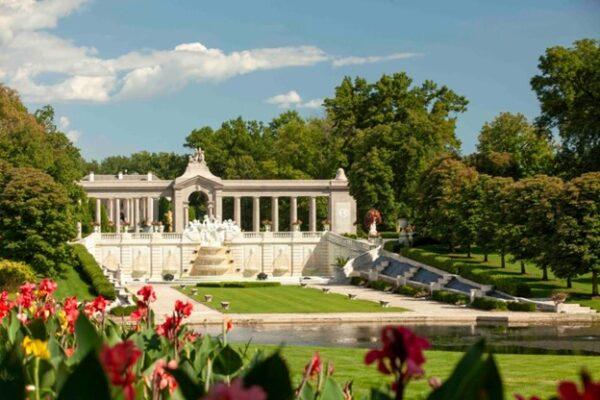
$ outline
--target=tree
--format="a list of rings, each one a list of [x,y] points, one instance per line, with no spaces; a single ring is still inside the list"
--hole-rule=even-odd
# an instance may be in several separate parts
[[[541,175],[520,180],[513,185],[509,196],[510,210],[509,221],[511,225],[510,251],[519,261],[529,260],[533,261],[543,269],[543,280],[548,280],[548,266],[555,253],[551,240],[555,233],[557,228],[558,211],[560,198],[563,194],[564,184],[560,178]]]
[[[3,243],[0,247],[0,258],[4,258],[24,261],[31,265],[38,273],[51,275],[60,270],[60,263],[70,259],[70,251],[67,241],[75,237],[75,224],[72,218],[69,199],[66,190],[52,179],[49,175],[34,168],[15,168],[9,171],[9,177],[4,188],[0,194],[0,239]]]
[[[398,73],[391,75],[384,75],[376,82],[370,83],[359,77],[353,81],[347,76],[336,89],[334,98],[324,100],[327,116],[333,126],[333,134],[342,140],[343,147],[350,170],[368,170],[363,166],[354,168],[353,163],[363,163],[375,147],[386,157],[381,160],[388,165],[393,174],[391,191],[385,198],[393,197],[394,206],[371,204],[359,204],[360,209],[365,210],[372,206],[382,209],[386,208],[398,210],[403,214],[409,214],[420,176],[433,160],[446,153],[458,153],[459,143],[455,135],[456,114],[466,111],[467,100],[446,87],[427,81],[418,86],[412,84],[412,79],[404,73]],[[368,177],[355,172],[350,179],[350,185],[357,194]]]
[[[116,174],[119,172],[123,172],[145,174],[149,172],[153,173],[162,179],[173,179],[181,175],[184,171],[188,160],[186,155],[181,155],[170,152],[164,152],[152,153],[145,151],[134,153],[129,156],[111,156],[104,159],[99,162],[95,161],[89,162],[86,167],[87,171],[102,174]]]
[[[493,177],[486,175],[479,175],[480,195],[480,199],[477,210],[480,220],[480,224],[476,232],[476,242],[484,253],[484,261],[488,262],[488,253],[495,251],[499,252],[501,259],[501,267],[505,268],[505,259],[508,247],[511,229],[507,222],[510,208],[510,204],[507,200],[513,180],[511,178],[499,177]]]
[[[471,245],[476,241],[476,233],[480,224],[480,217],[478,213],[480,198],[480,192],[478,188],[478,175],[474,168],[468,167],[458,160],[451,158],[444,158],[434,164],[424,174],[420,182],[417,212],[417,224],[419,231],[425,235],[429,235],[448,245],[453,252],[455,245],[463,245],[466,249],[470,258]]]
[[[531,86],[536,93],[541,106],[541,114],[536,122],[545,128],[557,128],[562,140],[559,162],[563,175],[576,176],[581,173],[600,170],[600,99],[600,41],[591,39],[575,41],[572,47],[567,48],[560,46],[548,48],[544,55],[540,57],[538,66],[540,73],[531,79]]]
[[[491,122],[486,122],[480,131],[477,156],[479,171],[493,175],[509,176],[516,179],[542,173],[548,173],[552,166],[554,149],[550,141],[548,132],[541,132],[528,122],[525,116],[519,113],[513,114],[505,112],[500,114]]]
[[[569,287],[572,277],[587,273],[592,273],[592,295],[598,296],[598,277],[600,270],[600,172],[583,174],[567,183],[561,201],[559,216],[556,230],[551,242],[554,249],[553,255],[550,259],[550,265],[554,273],[560,277],[567,278]]]

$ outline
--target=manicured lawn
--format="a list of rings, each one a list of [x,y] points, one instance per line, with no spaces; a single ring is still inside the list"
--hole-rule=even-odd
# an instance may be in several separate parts
[[[505,385],[505,399],[512,399],[514,393],[520,393],[527,396],[538,395],[542,398],[547,398],[556,393],[556,386],[558,381],[566,379],[579,381],[578,372],[584,367],[593,374],[595,379],[600,378],[600,357],[590,356],[537,355],[500,354],[495,356]],[[375,366],[365,366],[363,360],[367,350],[348,348],[327,348],[293,346],[283,348],[283,354],[294,374],[294,381],[298,383],[305,365],[315,351],[319,351],[322,358],[333,362],[335,367],[335,378],[341,383],[350,380],[354,381],[355,398],[360,398],[372,386],[384,385],[389,382],[389,378],[378,373]],[[434,376],[443,379],[448,376],[462,355],[460,352],[429,351],[426,355],[427,360],[425,365],[426,377]],[[429,391],[426,379],[417,381],[413,381],[408,387],[407,399],[420,399]],[[276,350],[276,346],[251,346],[250,355],[259,348],[269,352]]]
[[[555,278],[551,271],[549,271],[549,281],[542,281],[542,270],[532,263],[526,263],[526,274],[520,274],[520,262],[511,262],[511,256],[506,256],[506,269],[500,268],[500,256],[496,254],[490,254],[488,263],[483,262],[483,253],[476,248],[473,249],[471,258],[467,258],[466,254],[460,253],[449,253],[446,248],[439,246],[424,246],[410,251],[427,255],[431,255],[441,262],[451,260],[455,263],[466,264],[476,275],[502,277],[518,282],[526,283],[532,290],[532,298],[546,298],[551,296],[552,292],[559,291],[570,293],[568,302],[576,302],[600,311],[600,298],[591,298],[591,274],[583,275],[572,280],[572,288],[566,289],[566,280]],[[424,261],[414,257],[419,261]]]
[[[55,296],[59,299],[63,299],[70,296],[77,296],[78,300],[87,300],[91,299],[95,296],[87,282],[84,281],[78,271],[73,266],[64,266],[64,271],[60,276],[55,279],[58,284]]]
[[[200,302],[204,302],[204,295],[209,294],[213,296],[212,302],[203,304],[220,310],[220,302],[225,301],[231,302],[228,313],[328,313],[351,312],[395,312],[404,311],[404,309],[391,307],[385,308],[374,302],[359,300],[350,300],[344,296],[332,293],[324,294],[320,290],[295,286],[260,287],[254,288],[226,288],[198,287],[196,296],[191,295],[192,285],[180,291]]]

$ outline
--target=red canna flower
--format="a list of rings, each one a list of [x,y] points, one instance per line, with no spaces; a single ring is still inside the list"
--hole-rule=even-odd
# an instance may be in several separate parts
[[[65,354],[67,357],[71,357],[74,353],[75,352],[75,348],[73,347],[68,347],[64,349]]]
[[[93,316],[97,313],[104,314],[108,303],[102,295],[98,295],[92,302],[87,303],[84,309],[84,313],[89,317]]]
[[[39,283],[38,290],[37,294],[39,298],[46,298],[50,296],[54,293],[57,288],[57,283],[50,279],[46,278]]]
[[[229,385],[222,383],[218,383],[212,387],[210,391],[202,400],[266,400],[266,394],[260,386],[252,386],[248,388],[245,388],[241,379],[237,378]]]
[[[315,352],[312,358],[309,363],[305,366],[304,372],[305,376],[308,376],[312,378],[316,376],[321,373],[322,367],[322,361],[318,352]]]
[[[35,310],[34,317],[37,318],[41,319],[45,321],[52,315],[55,313],[55,306],[54,301],[48,301],[44,303],[39,307]]]
[[[181,321],[177,317],[173,316],[168,316],[162,324],[157,326],[156,329],[157,334],[167,337],[169,339],[174,339],[177,335],[178,328]]]
[[[581,373],[581,377],[583,385],[583,392],[580,392],[575,383],[571,381],[564,381],[559,384],[558,388],[559,400],[596,400],[600,399],[600,381],[596,382],[593,382],[589,374],[585,371]]]
[[[176,300],[175,305],[175,312],[181,316],[182,317],[189,317],[191,314],[193,309],[193,305],[190,301],[184,302],[180,300]]]
[[[100,360],[111,383],[115,386],[121,387],[123,391],[126,400],[135,400],[135,389],[134,385],[136,377],[132,370],[133,367],[142,353],[132,342],[128,340],[123,342],[119,343],[112,347],[105,346],[101,351],[99,356]]]
[[[145,285],[136,293],[140,296],[141,296],[143,302],[147,304],[156,300],[156,295],[151,285]]]
[[[79,314],[78,304],[76,296],[72,296],[65,299],[63,303],[63,311],[65,312],[65,316],[67,321],[69,333],[74,333],[75,323]]]
[[[422,366],[425,361],[423,351],[431,346],[427,340],[416,335],[409,329],[398,326],[387,326],[382,329],[381,336],[382,348],[369,351],[365,357],[365,363],[369,365],[376,361],[378,369],[381,373],[395,376],[395,380],[391,388],[398,393],[403,393],[405,386],[411,378],[422,376],[424,372]]]
[[[231,319],[227,319],[226,324],[226,332],[230,332],[233,328],[233,323]]]
[[[34,292],[36,288],[36,285],[32,283],[25,283],[20,287],[19,294],[17,297],[16,302],[20,307],[24,308],[28,308],[32,305],[34,298]]]
[[[168,388],[170,395],[174,392],[177,386],[177,382],[173,376],[166,371],[169,369],[177,369],[177,362],[174,360],[169,361],[168,364],[165,360],[161,359],[156,362],[152,377],[153,385],[154,389],[159,392]]]
[[[13,306],[13,305],[8,299],[8,294],[5,290],[0,293],[0,320],[1,320],[7,315],[8,315]]]
[[[144,302],[140,301],[138,301],[137,305],[137,309],[133,311],[130,315],[131,319],[137,323],[141,322],[141,321],[145,320],[148,314],[148,308]]]

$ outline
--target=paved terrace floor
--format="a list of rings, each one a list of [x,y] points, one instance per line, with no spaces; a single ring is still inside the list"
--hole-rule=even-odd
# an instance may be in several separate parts
[[[401,307],[408,311],[397,313],[313,313],[297,314],[293,313],[279,314],[224,314],[186,296],[168,284],[154,284],[157,300],[152,306],[159,323],[165,316],[170,314],[177,299],[191,301],[194,305],[194,310],[187,322],[193,324],[221,324],[225,317],[229,317],[238,324],[278,324],[297,323],[301,324],[328,323],[413,323],[459,325],[488,324],[508,324],[512,326],[539,324],[566,323],[587,323],[600,320],[600,314],[561,314],[546,312],[508,312],[479,310],[422,299],[374,290],[358,286],[344,285],[327,285],[332,293],[346,294],[355,294],[357,298],[376,302],[387,301],[390,306]],[[134,294],[143,284],[129,284],[128,289]],[[321,288],[326,285],[312,285],[310,287]]]

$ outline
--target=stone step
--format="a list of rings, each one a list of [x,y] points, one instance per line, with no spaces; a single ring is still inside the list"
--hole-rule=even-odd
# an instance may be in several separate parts
[[[596,310],[586,306],[581,306],[580,304],[574,303],[564,303],[559,305],[559,312],[561,313],[572,314],[595,314]]]

